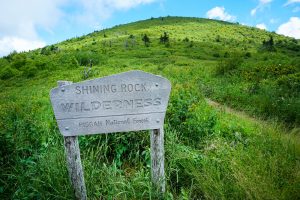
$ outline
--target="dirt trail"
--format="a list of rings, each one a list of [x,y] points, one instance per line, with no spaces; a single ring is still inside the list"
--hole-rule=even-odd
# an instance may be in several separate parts
[[[206,98],[205,97],[206,102],[210,105],[220,110],[223,110],[224,112],[233,114],[239,117],[241,117],[245,119],[249,120],[253,122],[257,122],[262,120],[259,119],[255,119],[257,118],[252,117],[244,112],[242,111],[238,111],[229,107],[225,105],[223,105],[210,99]]]

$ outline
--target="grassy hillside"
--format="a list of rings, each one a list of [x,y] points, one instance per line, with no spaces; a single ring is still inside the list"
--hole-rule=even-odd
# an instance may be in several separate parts
[[[110,29],[99,31],[26,53],[13,53],[0,59],[0,142],[1,156],[0,199],[69,199],[73,198],[65,163],[62,137],[59,133],[50,103],[49,94],[50,89],[56,86],[57,80],[68,80],[76,82],[130,70],[137,69],[164,76],[172,82],[172,91],[165,124],[166,176],[168,185],[165,199],[299,199],[300,181],[300,150],[299,146],[300,100],[300,41],[254,28],[218,21],[194,18],[164,17],[117,26]],[[155,199],[157,194],[151,189],[150,178],[150,165],[149,136],[147,132],[88,136],[79,138],[88,195],[90,199],[111,199]],[[242,115],[234,115],[206,104],[205,97],[244,111],[258,120],[252,120]],[[93,65],[90,73],[85,73],[86,67]],[[145,34],[150,41],[145,40]]]

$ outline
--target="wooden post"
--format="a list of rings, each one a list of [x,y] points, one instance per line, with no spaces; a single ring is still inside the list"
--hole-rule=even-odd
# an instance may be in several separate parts
[[[163,128],[158,129],[150,130],[151,151],[151,171],[152,183],[159,193],[164,194],[165,190],[165,184],[164,163],[164,133]]]
[[[164,133],[163,128],[165,115],[168,103],[171,87],[170,81],[162,77],[140,71],[130,71],[114,75],[73,84],[67,81],[58,81],[59,87],[53,88],[50,92],[50,97],[56,119],[61,133],[64,137],[64,142],[66,157],[70,179],[77,199],[83,200],[87,199],[78,141],[77,135],[85,135],[105,133],[125,132],[143,130],[150,130],[151,146],[151,177],[153,186],[163,199],[164,198],[166,179],[165,181],[164,162]],[[122,103],[131,99],[135,99],[139,100],[144,99],[148,106],[141,106],[141,101],[136,101],[137,107],[130,109],[120,109],[120,105],[113,103],[104,104],[113,100]],[[97,90],[97,86],[107,85],[108,83],[115,88],[109,88],[110,92],[107,96],[102,90]],[[126,119],[126,123],[115,123],[115,121],[121,121]],[[83,112],[78,112],[78,106],[80,106]],[[110,45],[112,46],[112,41],[109,41]]]
[[[76,199],[81,200],[86,200],[87,198],[86,189],[81,161],[79,144],[78,141],[78,137],[76,136],[65,136],[64,139],[64,143],[66,158],[69,175],[70,180],[72,184],[76,198]],[[66,85],[72,84],[72,82],[66,81],[58,81],[58,87],[62,87]]]

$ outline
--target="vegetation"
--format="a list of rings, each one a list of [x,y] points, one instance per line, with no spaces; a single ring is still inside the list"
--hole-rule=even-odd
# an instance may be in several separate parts
[[[298,40],[253,28],[220,21],[194,18],[166,17],[150,19],[99,31],[40,49],[28,52],[18,53],[14,52],[0,59],[0,164],[0,199],[72,199],[73,195],[69,181],[64,156],[63,139],[58,130],[50,103],[49,94],[50,89],[56,86],[56,80],[67,80],[76,82],[130,70],[137,69],[167,77],[172,83],[172,90],[165,123],[165,145],[167,189],[165,199],[299,199],[300,179],[300,142],[299,138],[300,108],[300,45]],[[79,137],[84,172],[89,199],[156,199],[158,194],[151,189],[150,172],[150,147],[149,134],[145,131],[131,133],[108,134]],[[243,110],[243,114],[229,113],[207,104],[205,98],[209,98],[238,110]]]
[[[149,47],[150,42],[150,38],[145,34],[142,39],[142,41],[144,41],[145,46],[148,47]]]

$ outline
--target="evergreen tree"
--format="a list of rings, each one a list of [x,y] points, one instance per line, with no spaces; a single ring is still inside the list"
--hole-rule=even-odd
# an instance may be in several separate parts
[[[148,47],[150,43],[150,38],[146,35],[148,34],[144,34],[144,37],[143,35],[142,41],[144,41],[145,46]]]
[[[274,42],[273,36],[271,34],[269,40],[266,41],[265,39],[263,42],[263,48],[269,51],[275,51]]]
[[[165,44],[169,42],[169,37],[166,32],[164,32],[164,36],[161,35],[160,40],[161,43]]]

